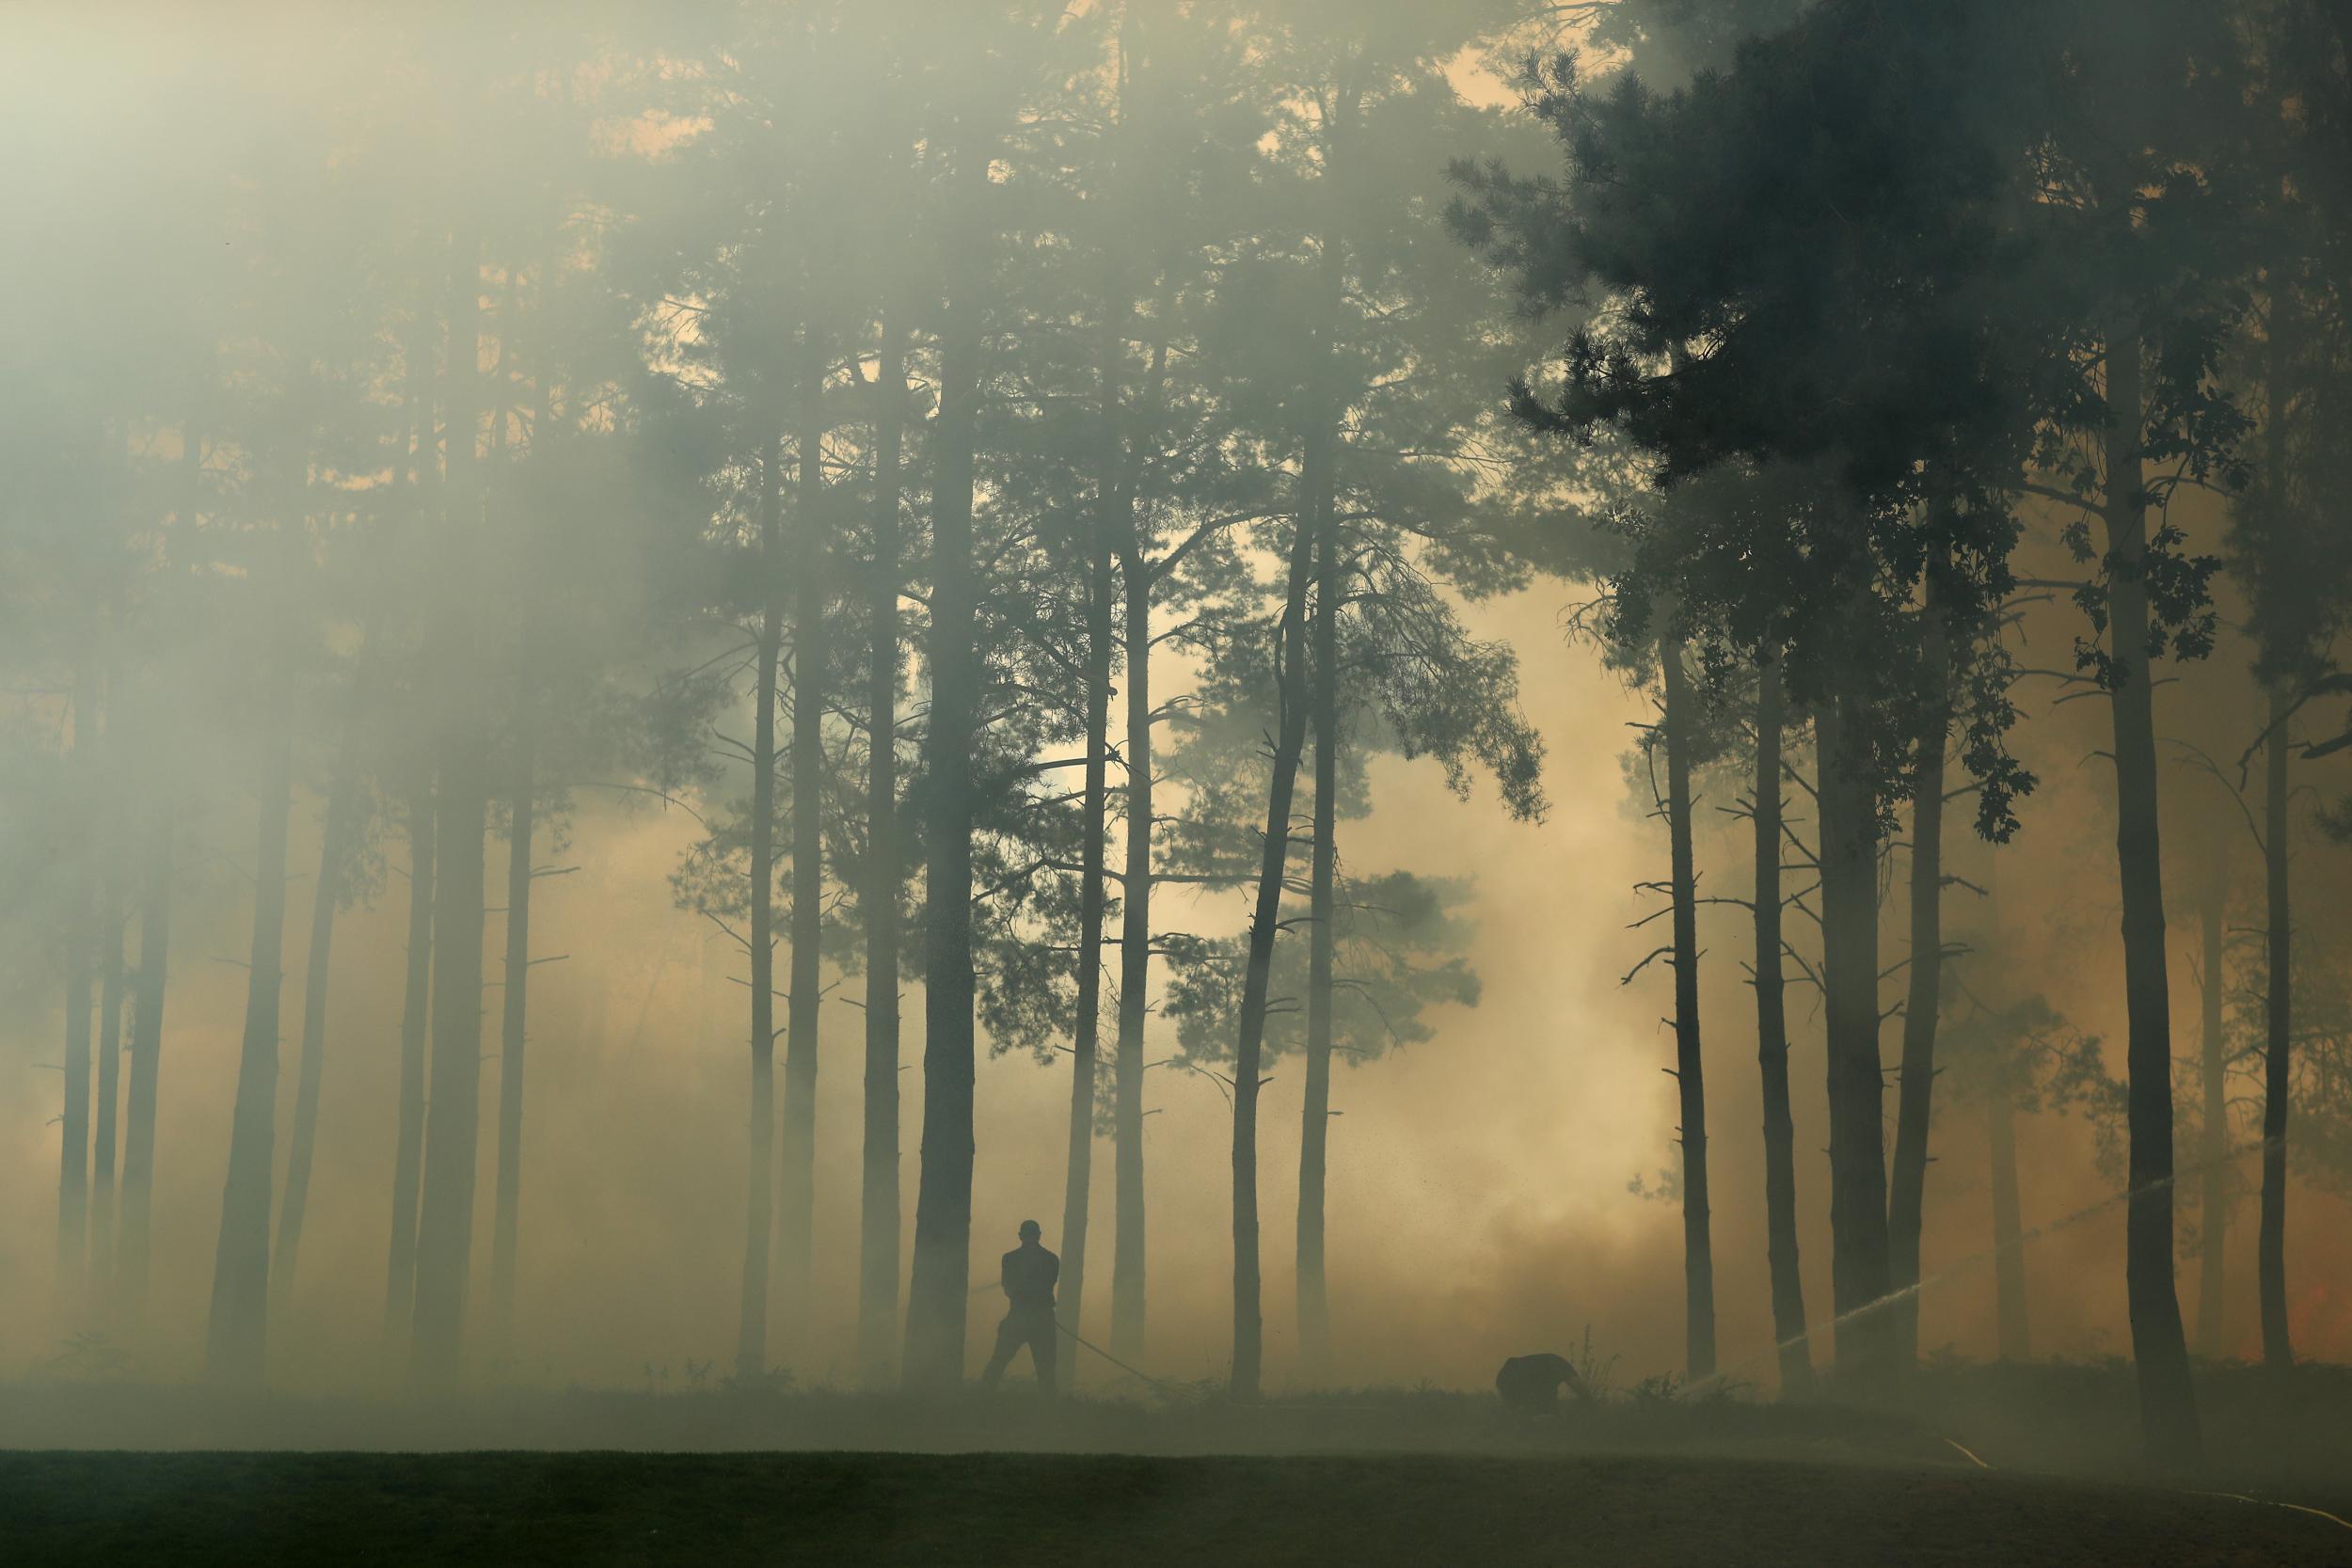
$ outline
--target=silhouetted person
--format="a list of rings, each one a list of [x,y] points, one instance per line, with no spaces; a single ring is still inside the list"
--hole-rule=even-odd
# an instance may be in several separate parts
[[[1041,1245],[1041,1227],[1032,1219],[1019,1227],[1020,1245],[1003,1256],[1000,1279],[1009,1308],[998,1330],[994,1351],[979,1380],[983,1389],[993,1389],[1018,1350],[1025,1346],[1031,1354],[1040,1391],[1049,1396],[1055,1392],[1057,1354],[1055,1310],[1059,1258]]]
[[[1560,1388],[1565,1386],[1580,1398],[1590,1397],[1574,1367],[1565,1357],[1549,1353],[1513,1357],[1503,1363],[1496,1378],[1496,1390],[1509,1411],[1523,1415],[1541,1415],[1555,1411]]]

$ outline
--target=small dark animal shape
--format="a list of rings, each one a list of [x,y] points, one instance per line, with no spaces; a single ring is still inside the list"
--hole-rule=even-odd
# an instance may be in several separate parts
[[[1503,1363],[1496,1377],[1496,1389],[1507,1410],[1519,1415],[1543,1415],[1556,1410],[1559,1390],[1565,1386],[1581,1399],[1589,1398],[1589,1392],[1573,1365],[1563,1356],[1549,1353],[1512,1357]]]

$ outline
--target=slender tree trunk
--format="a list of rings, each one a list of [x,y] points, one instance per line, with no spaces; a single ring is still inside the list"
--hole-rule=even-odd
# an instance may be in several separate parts
[[[1316,543],[1312,619],[1311,626],[1314,754],[1310,893],[1310,965],[1296,1236],[1296,1302],[1302,1378],[1309,1387],[1328,1386],[1333,1368],[1326,1261],[1327,1170],[1336,945],[1336,825],[1337,767],[1340,746],[1337,615],[1341,577],[1336,540],[1327,527]]]
[[[291,787],[291,738],[283,680],[278,680],[265,708],[269,733],[262,742],[258,783],[256,889],[246,1015],[207,1335],[205,1375],[221,1382],[258,1386],[265,1371],[271,1188],[274,1172],[274,1121],[277,1103],[283,920],[286,899],[286,846]],[[291,516],[281,527],[298,527]]]
[[[1282,611],[1275,638],[1279,712],[1261,864],[1249,929],[1232,1091],[1232,1140],[1233,1341],[1230,1391],[1237,1401],[1257,1399],[1263,1373],[1263,1333],[1257,1156],[1257,1115],[1273,953],[1287,867],[1295,788],[1308,720],[1306,604],[1314,545],[1331,504],[1329,452],[1330,433],[1320,428],[1310,435],[1307,459],[1303,466],[1308,503],[1292,554]]]
[[[964,272],[953,284],[942,348],[941,404],[932,451],[933,597],[929,659],[931,703],[926,751],[930,792],[927,841],[924,1115],[903,1370],[909,1387],[951,1388],[961,1382],[968,1302],[974,1134],[974,1036],[971,899],[972,756],[979,699],[975,641],[977,588],[973,546],[976,417],[981,391],[980,273],[966,245]],[[988,155],[971,146],[962,200],[985,200]]]
[[[141,896],[139,968],[135,979],[124,1128],[120,1226],[115,1281],[119,1323],[126,1327],[136,1326],[144,1314],[149,1273],[154,1142],[163,1007],[166,990],[174,832],[169,807],[160,807],[150,829]]]
[[[1098,1085],[1108,801],[1107,785],[1108,715],[1113,666],[1113,541],[1130,537],[1126,485],[1127,451],[1120,407],[1120,380],[1125,344],[1122,319],[1130,306],[1122,276],[1114,263],[1105,285],[1098,370],[1100,436],[1097,509],[1085,543],[1085,749],[1079,927],[1074,975],[1076,995],[1057,1317],[1069,1332],[1057,1341],[1058,1382],[1073,1386],[1077,1376],[1075,1335],[1081,1330],[1087,1269],[1096,1096]]]
[[[2229,1220],[2228,1177],[2226,1167],[2228,1126],[2222,1012],[2226,989],[2224,925],[2227,889],[2226,835],[2217,831],[2210,832],[2211,859],[2201,904],[2202,963],[2201,969],[2201,1081],[2202,1106],[2201,1124],[2200,1283],[2198,1335],[2200,1354],[2216,1359],[2226,1353],[2225,1297],[2225,1243]]]
[[[1682,1197],[1686,1287],[1686,1375],[1695,1382],[1714,1375],[1716,1346],[1695,907],[1695,873],[1692,837],[1689,728],[1692,704],[1681,640],[1670,635],[1661,640],[1660,652],[1664,691],[1663,725],[1668,774],[1667,812],[1670,836],[1676,1052],[1683,1182]]]
[[[56,1279],[59,1302],[78,1312],[86,1270],[90,1157],[92,966],[96,919],[93,904],[95,841],[91,784],[95,774],[98,698],[93,658],[86,652],[77,662],[72,705],[73,765],[80,798],[72,804],[68,863],[71,881],[65,923],[65,974],[66,1009],[56,1246]]]
[[[1793,1119],[1788,1078],[1782,930],[1783,742],[1785,708],[1778,660],[1768,657],[1759,664],[1755,798],[1753,810],[1755,884],[1753,908],[1759,1069],[1761,1072],[1766,1182],[1768,1261],[1783,1397],[1810,1392],[1813,1379],[1800,1267],[1795,1189]]]
[[[2141,465],[2141,347],[2137,322],[2126,321],[2108,334],[2106,528],[2108,563],[2108,645],[2116,660],[2112,699],[2126,992],[2129,1165],[2126,1287],[2144,1435],[2151,1459],[2169,1465],[2192,1465],[2202,1449],[2174,1279],[2173,1236],[2171,1057],[2154,735],[2148,639],[2145,497]]]
[[[1999,1359],[2021,1364],[2031,1356],[2021,1204],[2014,1135],[2014,1108],[2009,1064],[1995,1066],[1986,1095]]]
[[[98,922],[100,1006],[97,1048],[97,1111],[93,1145],[93,1179],[90,1220],[91,1299],[95,1305],[111,1301],[115,1266],[116,1204],[122,1022],[126,983],[124,950],[125,895],[120,845],[111,842],[106,849]]]
[[[866,974],[858,1363],[864,1386],[874,1389],[886,1384],[895,1370],[900,1242],[899,1135],[899,887],[902,866],[897,817],[897,705],[898,693],[900,464],[906,389],[900,342],[894,322],[883,322],[877,371],[876,476],[874,497],[868,719],[867,879],[863,896]]]
[[[793,619],[791,772],[792,869],[791,953],[782,1140],[782,1203],[779,1243],[785,1332],[794,1356],[807,1358],[806,1325],[813,1268],[814,1181],[823,884],[823,722],[829,658],[824,616],[829,559],[821,458],[824,382],[828,367],[824,341],[812,324],[806,332],[798,451],[795,601]]]
[[[1943,964],[1941,914],[1943,814],[1948,710],[1944,698],[1950,678],[1947,631],[1931,585],[1920,626],[1923,666],[1936,703],[1933,714],[1920,734],[1914,783],[1910,908],[1911,956],[1905,1009],[1889,1221],[1890,1287],[1903,1295],[1889,1308],[1894,1363],[1899,1373],[1915,1366],[1918,1348],[1918,1285],[1921,1275],[1923,1213]]]
[[[764,598],[757,650],[755,731],[752,749],[753,798],[749,849],[749,932],[751,1067],[746,1203],[745,1259],[739,1307],[738,1376],[748,1379],[763,1376],[768,1370],[767,1333],[774,1195],[773,1148],[776,1127],[773,1071],[773,914],[776,744],[776,697],[785,608],[780,488],[785,446],[780,434],[771,440],[762,464],[760,575]]]
[[[302,1035],[287,1168],[271,1276],[273,1308],[282,1314],[292,1291],[307,1209],[307,1198],[314,1157],[318,1107],[325,1055],[332,938],[342,885],[358,827],[359,756],[357,721],[346,720],[324,816],[318,871],[314,886],[306,969]],[[368,659],[371,636],[364,631],[359,659]]]
[[[526,649],[517,686],[513,783],[511,786],[498,1137],[491,1262],[491,1342],[497,1356],[511,1359],[515,1351],[516,1288],[526,1067],[530,926],[533,861],[536,720],[532,707],[535,686],[530,651]]]
[[[1118,1033],[1114,1069],[1114,1109],[1116,1228],[1112,1302],[1111,1349],[1114,1354],[1130,1361],[1144,1354],[1146,1318],[1146,1222],[1143,1122],[1144,1035],[1150,986],[1153,760],[1150,673],[1153,571],[1138,547],[1129,547],[1123,565],[1124,594],[1126,778]]]
[[[431,765],[420,763],[407,795],[406,811],[410,865],[407,938],[401,1039],[389,1246],[385,1323],[388,1342],[398,1345],[408,1338],[414,1305],[418,1205],[422,1160],[436,873],[436,801]]]
[[[2264,1363],[2269,1369],[2281,1371],[2294,1366],[2285,1287],[2284,1244],[2293,974],[2291,961],[2292,928],[2289,869],[2289,718],[2293,698],[2281,684],[2272,689],[2266,756],[2265,875],[2267,911],[2267,979],[2261,1185],[2257,1247],[2257,1267]]]
[[[1108,548],[1116,495],[1105,495],[1095,538],[1089,541],[1087,580],[1086,760],[1083,790],[1086,829],[1082,856],[1076,991],[1058,1308],[1059,1319],[1071,1331],[1057,1346],[1063,1386],[1075,1382],[1075,1334],[1080,1330],[1086,1272],[1095,1103],[1098,1076],[1107,819],[1107,725],[1112,666],[1112,577]]]
[[[1867,752],[1846,697],[1826,701],[1817,713],[1825,1006],[1829,1085],[1833,1299],[1838,1376],[1865,1395],[1884,1391],[1891,1350],[1885,1310],[1870,1310],[1888,1292],[1889,1269],[1878,995],[1877,817]]]
[[[437,805],[431,1075],[421,1191],[411,1367],[421,1384],[446,1386],[458,1377],[469,1281],[479,1152],[479,1095],[488,769],[486,717],[481,712],[479,612],[465,591],[484,519],[477,480],[480,245],[466,235],[452,246],[445,491],[454,580],[460,585],[437,641],[445,673]]]

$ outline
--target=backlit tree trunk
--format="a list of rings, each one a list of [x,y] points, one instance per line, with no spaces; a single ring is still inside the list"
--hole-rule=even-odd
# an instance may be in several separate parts
[[[2111,696],[2126,990],[2128,1110],[2127,1300],[2145,1438],[2151,1458],[2170,1465],[2190,1465],[2201,1456],[2201,1441],[2174,1279],[2173,1236],[2171,1057],[2149,627],[2145,494],[2141,464],[2141,347],[2137,322],[2125,321],[2108,333],[2106,528],[2109,650],[2116,662]]]
[[[1846,697],[1826,700],[1816,713],[1818,753],[1831,1180],[1832,1274],[1839,1378],[1865,1395],[1883,1390],[1888,1368],[1889,1326],[1882,1302],[1889,1281],[1878,994],[1877,822],[1869,757]]]
[[[1111,1330],[1111,1353],[1129,1361],[1144,1354],[1146,1317],[1146,1212],[1143,1125],[1144,1037],[1150,979],[1152,854],[1152,730],[1150,674],[1153,568],[1132,547],[1123,562],[1124,593],[1126,782],[1118,1034],[1114,1069],[1114,1117],[1116,1224]]]
[[[822,468],[823,388],[829,367],[823,339],[812,323],[803,341],[796,499],[790,765],[792,784],[791,951],[781,1152],[780,1275],[784,1326],[791,1354],[806,1364],[808,1300],[813,1274],[814,1184],[823,884],[823,730],[829,659],[824,618],[830,561]]]
[[[932,702],[926,748],[930,794],[926,848],[924,1117],[903,1367],[906,1385],[922,1390],[953,1387],[961,1382],[968,1305],[974,1134],[973,1103],[975,1033],[972,956],[972,755],[979,698],[975,642],[977,583],[972,543],[977,404],[981,394],[980,274],[968,245],[951,291],[942,348],[941,402],[932,446],[932,614],[928,662]],[[982,148],[968,147],[960,200],[985,199],[988,159]]]
[[[1240,1009],[1232,1097],[1232,1196],[1233,1338],[1230,1390],[1243,1402],[1258,1398],[1263,1367],[1257,1133],[1264,1019],[1269,999],[1272,960],[1287,864],[1293,800],[1308,718],[1305,616],[1313,545],[1331,505],[1329,432],[1319,430],[1310,435],[1303,474],[1307,504],[1292,556],[1276,644],[1279,710],[1261,864],[1248,932],[1245,981]]]
[[[750,1083],[746,1203],[745,1259],[740,1290],[737,1368],[739,1378],[760,1378],[768,1370],[767,1335],[774,1195],[773,1151],[775,1139],[772,900],[776,754],[776,696],[784,616],[784,589],[780,496],[784,444],[780,434],[771,439],[761,460],[761,540],[757,563],[763,599],[755,664],[755,730],[752,744],[753,800],[749,837]]]
[[[2281,687],[2273,687],[2266,751],[2265,850],[2267,978],[2261,1188],[2257,1245],[2257,1270],[2264,1363],[2274,1370],[2291,1368],[2294,1361],[2285,1290],[2284,1243],[2293,991],[2291,895],[2289,874],[2289,718],[2293,696]]]
[[[907,393],[899,334],[892,321],[883,322],[877,372],[876,472],[872,526],[874,558],[871,582],[868,726],[867,880],[862,897],[866,948],[865,1050],[858,1361],[863,1385],[870,1388],[885,1385],[896,1366],[900,1238],[899,1138],[899,886],[902,865],[898,819],[897,707],[898,692],[900,462]]]
[[[436,641],[442,674],[437,809],[430,1095],[423,1149],[411,1354],[411,1373],[426,1386],[451,1385],[459,1373],[470,1268],[478,1167],[486,818],[489,788],[487,717],[482,710],[479,612],[468,592],[485,516],[477,474],[480,253],[479,240],[466,235],[453,244],[449,309],[446,483],[449,554],[457,589]]]
[[[391,1212],[392,1222],[388,1265],[385,1324],[388,1342],[400,1346],[408,1338],[414,1305],[418,1205],[421,1176],[434,916],[437,810],[432,768],[420,763],[406,798],[409,859],[407,939],[401,1032]]]
[[[2227,886],[2225,835],[2214,831],[2208,877],[2201,900],[2201,1032],[2200,1074],[2202,1107],[2201,1124],[2199,1352],[2207,1358],[2225,1354],[2225,1243],[2229,1221],[2228,1175],[2226,1165],[2229,1114],[2226,1096],[2223,1003],[2226,992],[2225,911]]]
[[[1794,1136],[1788,1067],[1782,922],[1783,755],[1785,707],[1778,659],[1767,658],[1759,666],[1755,796],[1753,815],[1755,973],[1766,1171],[1767,1250],[1783,1396],[1809,1391],[1813,1381],[1800,1268],[1794,1167]]]
[[[527,1038],[530,926],[533,859],[536,726],[532,705],[535,689],[529,650],[525,650],[514,729],[514,774],[511,787],[497,1157],[491,1260],[491,1344],[501,1358],[513,1356]]]
[[[1914,782],[1910,902],[1911,952],[1904,1019],[1896,1139],[1891,1177],[1889,1227],[1890,1287],[1898,1292],[1909,1291],[1920,1281],[1925,1182],[1927,1178],[1942,969],[1942,838],[1948,709],[1943,697],[1950,679],[1947,632],[1931,586],[1919,626],[1925,677],[1936,696],[1933,712],[1920,733]],[[1918,1298],[1915,1292],[1899,1298],[1890,1309],[1894,1363],[1899,1371],[1915,1365],[1918,1346]]]
[[[1670,837],[1672,950],[1675,996],[1676,1077],[1678,1091],[1686,1296],[1686,1375],[1694,1382],[1713,1376],[1716,1359],[1715,1326],[1695,907],[1695,875],[1691,824],[1690,736],[1692,698],[1680,639],[1668,635],[1660,644],[1664,697],[1663,727],[1668,776],[1667,813]]]
[[[148,832],[141,896],[139,967],[135,980],[124,1128],[119,1234],[115,1284],[119,1323],[134,1328],[143,1316],[148,1289],[155,1131],[163,1010],[167,986],[174,831],[169,806],[160,806]]]

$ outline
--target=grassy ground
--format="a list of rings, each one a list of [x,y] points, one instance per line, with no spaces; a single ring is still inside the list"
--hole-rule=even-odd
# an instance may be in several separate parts
[[[1959,1467],[1652,1456],[1369,1455],[1271,1458],[1011,1454],[234,1453],[130,1454],[0,1453],[0,1507],[9,1561],[30,1564],[492,1563],[496,1564],[1119,1562],[1225,1566],[1257,1562],[1710,1564],[2233,1564],[2274,1568],[2352,1561],[2352,1532],[2288,1510],[2161,1490]]]

